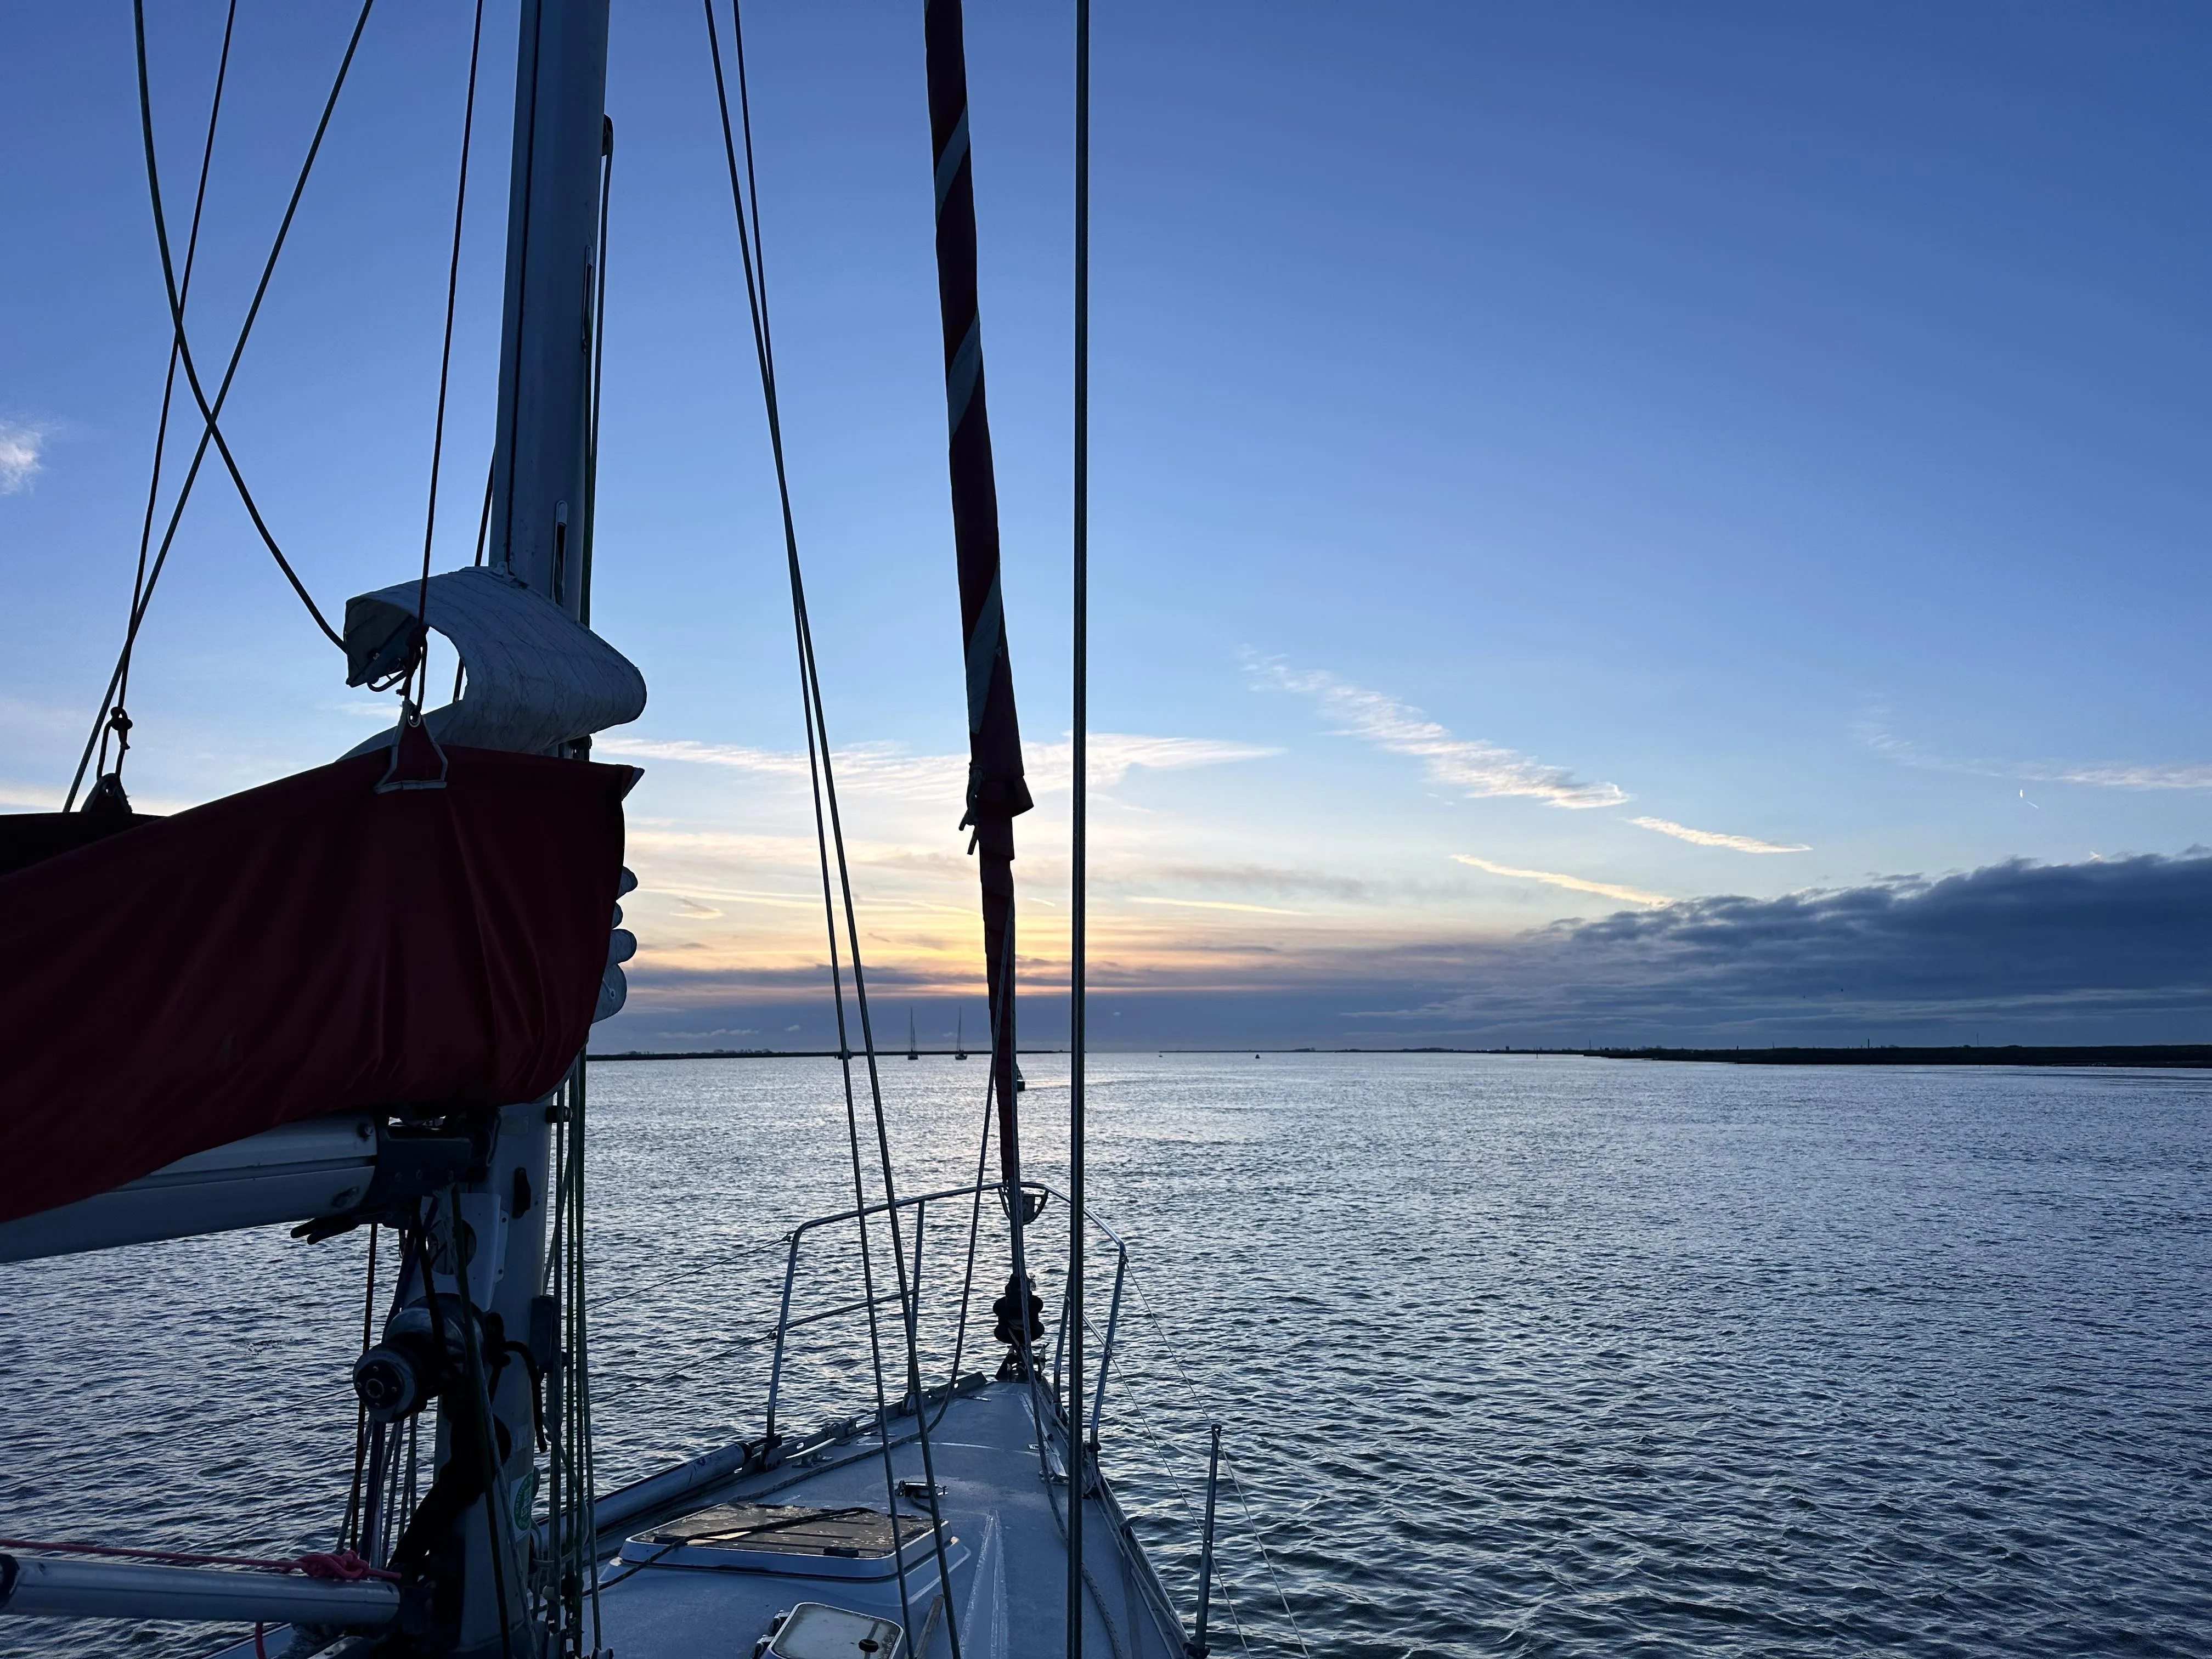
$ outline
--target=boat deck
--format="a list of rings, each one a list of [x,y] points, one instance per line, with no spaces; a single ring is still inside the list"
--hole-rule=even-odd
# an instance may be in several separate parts
[[[890,1435],[901,1526],[908,1563],[905,1613],[888,1550],[883,1443],[871,1425],[817,1445],[775,1468],[707,1485],[667,1507],[672,1513],[638,1520],[601,1569],[599,1590],[604,1644],[627,1659],[689,1659],[699,1654],[749,1655],[781,1614],[805,1602],[820,1603],[911,1626],[909,1651],[926,1659],[951,1656],[955,1620],[963,1659],[996,1659],[1060,1650],[1064,1642],[1066,1559],[1064,1518],[1067,1493],[1057,1428],[1041,1441],[1028,1384],[996,1381],[963,1388],[933,1411],[930,1444],[952,1590],[947,1606],[923,1507],[923,1462],[913,1417],[893,1418]],[[1184,1638],[1109,1492],[1101,1488],[1085,1500],[1085,1651],[1098,1659],[1180,1659]],[[722,1504],[843,1513],[856,1543],[761,1549],[757,1510],[708,1517],[699,1513]]]
[[[899,1551],[906,1564],[904,1601],[892,1562],[883,1442],[869,1418],[799,1442],[782,1462],[702,1482],[601,1528],[598,1581],[601,1650],[628,1659],[756,1659],[785,1614],[810,1603],[860,1618],[808,1616],[786,1630],[793,1659],[993,1659],[1060,1653],[1065,1646],[1066,1563],[1064,1437],[1048,1396],[1024,1383],[972,1377],[930,1398],[930,1448],[951,1593],[945,1596],[924,1500],[927,1492],[915,1417],[894,1414],[890,1431]],[[1082,1648],[1090,1659],[1184,1659],[1182,1625],[1109,1487],[1102,1482],[1086,1498],[1083,1518],[1086,1593]],[[264,1638],[269,1656],[297,1652],[290,1629],[273,1629]],[[339,1644],[342,1659],[375,1653],[372,1638]],[[210,1659],[252,1659],[257,1650],[249,1639]],[[1042,1401],[1049,1431],[1038,1434],[1036,1401]],[[619,1515],[625,1493],[602,1501]],[[665,1475],[629,1492],[641,1497]]]

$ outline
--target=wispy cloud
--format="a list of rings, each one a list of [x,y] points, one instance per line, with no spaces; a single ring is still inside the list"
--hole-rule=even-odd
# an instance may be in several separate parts
[[[1248,670],[1260,684],[1312,697],[1340,725],[1340,730],[1391,752],[1420,759],[1429,780],[1470,797],[1523,797],[1574,809],[1614,806],[1630,799],[1628,793],[1612,783],[1584,781],[1568,771],[1486,740],[1461,738],[1418,709],[1388,695],[1348,683],[1327,672],[1293,670],[1278,659],[1254,659]]]
[[[1138,904],[1165,906],[1200,909],[1296,916],[1308,914],[1298,910],[1227,901],[1188,900],[1164,896],[1131,896],[1128,902]]]
[[[593,739],[594,753],[713,765],[772,775],[805,776],[807,763],[803,752],[787,752],[741,745],[709,744],[690,739],[653,739],[610,733]],[[841,761],[853,757],[841,755]]]
[[[841,787],[917,799],[936,799],[957,804],[964,796],[968,761],[959,754],[911,755],[891,744],[866,744],[834,751],[834,763]],[[1178,770],[1273,757],[1279,749],[1206,738],[1099,732],[1089,738],[1089,768],[1092,787],[1110,788],[1121,784],[1133,769]],[[616,735],[595,739],[596,753],[718,766],[762,775],[803,780],[808,774],[805,753],[680,739],[655,739]],[[1028,780],[1034,793],[1045,793],[1067,790],[1073,782],[1073,744],[1064,741],[1025,744]]]
[[[1635,904],[1663,908],[1676,902],[1671,897],[1620,884],[1595,882],[1568,874],[1510,866],[1470,854],[1456,854],[1451,855],[1455,861],[1501,877],[1529,880],[1565,889],[1592,894]]]
[[[1698,830],[1663,818],[1642,815],[1630,819],[1631,823],[1697,845],[1721,848],[1752,854],[1792,854],[1813,850],[1808,844],[1778,843],[1753,837]]]
[[[1861,742],[1872,751],[1898,763],[1911,767],[2008,780],[2137,790],[2212,790],[2212,763],[2075,762],[2055,760],[2014,761],[1944,757],[1890,732],[1879,720],[1860,721],[1856,729]]]
[[[1352,904],[1376,904],[1388,895],[1378,882],[1337,871],[1251,864],[1163,861],[1139,858],[1093,860],[1091,870],[1093,885],[1126,889],[1136,886],[1193,886],[1212,890],[1231,890],[1274,897],[1291,896]]]
[[[1095,732],[1088,738],[1088,768],[1092,786],[1110,788],[1121,783],[1132,769],[1177,770],[1272,757],[1284,752],[1279,749],[1217,739]],[[1025,744],[1028,776],[1033,790],[1048,792],[1071,788],[1074,774],[1072,741]]]
[[[42,469],[42,452],[49,433],[47,428],[31,423],[0,421],[0,495],[15,494],[27,487]]]

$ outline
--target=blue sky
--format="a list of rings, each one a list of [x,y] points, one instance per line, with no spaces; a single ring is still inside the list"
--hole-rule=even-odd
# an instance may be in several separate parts
[[[1777,1013],[1556,990],[1550,1013],[1469,992],[1577,921],[1750,915],[1707,906],[2013,866],[2116,862],[2169,884],[2207,833],[2212,772],[2201,706],[2212,489],[2210,16],[2194,6],[1124,5],[1097,20],[1093,592],[1099,978],[1137,1040],[1605,1040],[1612,1036],[2212,1036],[2202,996],[2083,981],[2077,1006],[1978,980]],[[698,15],[689,6],[617,3],[608,106],[618,129],[595,620],[653,686],[645,718],[602,747],[647,766],[633,808],[639,993],[613,1043],[770,1042],[819,1024],[787,605]],[[802,538],[880,981],[939,1016],[976,995],[972,876],[956,830],[962,733],[916,8],[757,4],[748,20],[779,354]],[[1,795],[16,809],[54,804],[120,633],[167,337],[138,149],[127,8],[17,9],[0,27],[0,100],[17,118],[0,198],[15,254],[0,270]],[[267,514],[325,608],[406,575],[418,556],[468,21],[464,6],[380,0],[224,422]],[[1066,683],[1068,36],[1057,8],[969,5],[983,293],[1017,683],[1045,795],[1021,832],[1035,981],[1049,984],[1064,933]],[[380,717],[307,622],[213,477],[197,491],[136,669],[133,793],[171,809],[323,761]],[[350,9],[244,2],[195,300],[202,358],[228,344],[350,24]],[[512,8],[490,5],[439,564],[466,562],[489,438],[512,62]],[[153,9],[156,102],[173,220],[188,198],[222,10],[198,0]],[[2183,927],[2186,880],[2143,914]]]

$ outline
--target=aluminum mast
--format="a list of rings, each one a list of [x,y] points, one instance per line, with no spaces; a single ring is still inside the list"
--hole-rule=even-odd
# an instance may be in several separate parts
[[[586,613],[592,459],[590,447],[600,177],[608,132],[604,107],[610,0],[526,0],[520,10],[494,481],[490,561],[577,618]],[[457,1564],[459,1622],[454,1653],[477,1659],[533,1651],[527,1593],[535,1449],[531,1381],[520,1364],[501,1367],[491,1404],[509,1451],[497,1468],[497,1487],[453,1517],[444,1560]],[[487,1231],[504,1243],[495,1280],[471,1267],[466,1274],[472,1302],[497,1318],[509,1340],[524,1339],[542,1280],[551,1185],[547,1103],[535,1101],[504,1109],[487,1178],[460,1194],[461,1216],[482,1248]],[[439,1439],[441,1474],[455,1451],[453,1428],[441,1401]]]

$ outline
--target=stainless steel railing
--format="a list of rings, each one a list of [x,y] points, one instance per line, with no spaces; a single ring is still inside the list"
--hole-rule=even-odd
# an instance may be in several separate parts
[[[946,1188],[815,1218],[799,1224],[787,1235],[787,1257],[776,1322],[771,1332],[774,1347],[766,1407],[766,1443],[774,1444],[791,1333],[806,1327],[902,1303],[896,1291],[857,1297],[793,1316],[793,1309],[801,1255],[811,1237],[820,1230],[911,1211],[914,1224],[908,1275],[908,1291],[901,1312],[908,1338],[919,1343],[924,1295],[925,1243],[931,1206],[962,1199],[979,1200],[986,1194],[1003,1194],[1004,1183],[987,1182]],[[1115,1231],[1087,1210],[1081,1220],[1110,1243],[1115,1253],[1114,1289],[1090,1407],[1087,1440],[1097,1443],[1119,1327],[1128,1259],[1127,1245]],[[1067,1299],[1063,1290],[1054,1339],[1053,1400],[1062,1412],[1062,1371],[1067,1334]],[[964,1348],[969,1324],[972,1283],[963,1272],[963,1307],[954,1334],[956,1355]],[[1065,1194],[1041,1182],[1024,1182],[1024,1193],[1068,1206]]]

